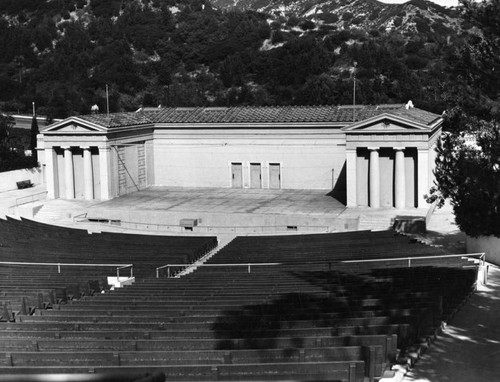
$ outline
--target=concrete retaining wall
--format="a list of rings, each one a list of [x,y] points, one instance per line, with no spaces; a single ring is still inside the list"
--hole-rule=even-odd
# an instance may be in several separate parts
[[[23,169],[5,172],[0,173],[0,192],[17,189],[16,182],[26,180],[31,180],[32,183],[37,184],[43,183],[42,182],[41,168],[32,168],[28,169]]]
[[[493,236],[482,236],[475,238],[467,236],[466,239],[466,249],[468,253],[477,253],[482,252],[486,253],[486,261],[493,263],[493,264],[500,265],[500,238]]]
[[[119,220],[122,227],[137,229],[156,230],[172,230],[176,232],[184,232],[184,228],[179,225],[181,219],[198,219],[199,225],[193,228],[193,232],[244,233],[276,233],[291,227],[297,227],[297,231],[306,232],[326,232],[349,231],[357,230],[359,225],[359,218],[315,217],[303,215],[260,214],[256,213],[218,213],[181,211],[171,212],[144,210],[146,211],[114,209],[94,209],[90,208],[87,213],[87,219],[100,219]]]

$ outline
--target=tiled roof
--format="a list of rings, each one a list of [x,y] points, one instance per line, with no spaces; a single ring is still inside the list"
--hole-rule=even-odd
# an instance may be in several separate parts
[[[125,112],[123,113],[111,113],[109,117],[105,114],[94,114],[84,115],[78,116],[78,118],[100,125],[104,127],[111,128],[130,126],[149,124],[153,121],[151,121],[149,113],[137,112]]]
[[[142,111],[127,113],[118,113],[110,114],[109,120],[105,114],[97,114],[81,116],[82,119],[110,128],[154,123],[155,124],[229,124],[262,123],[315,123],[315,122],[348,124],[353,122],[353,116],[357,122],[385,113],[391,114],[426,125],[430,124],[438,119],[439,115],[415,108],[405,109],[404,104],[391,104],[393,105],[363,106],[306,106],[262,107],[199,107],[187,108],[183,107],[171,108],[149,109]]]
[[[417,122],[427,125],[431,124],[442,116],[420,109],[416,108],[404,109],[406,108],[401,108],[391,112],[391,114]]]

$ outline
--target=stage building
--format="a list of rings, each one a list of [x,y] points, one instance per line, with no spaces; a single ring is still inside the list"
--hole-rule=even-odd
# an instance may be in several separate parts
[[[423,198],[431,186],[436,141],[441,131],[442,118],[438,115],[405,104],[371,106],[224,107],[168,108],[146,109],[128,113],[92,114],[67,118],[44,128],[38,137],[38,150],[49,198],[106,200],[152,186],[276,189],[305,189],[324,190],[350,206],[410,208],[427,206]]]

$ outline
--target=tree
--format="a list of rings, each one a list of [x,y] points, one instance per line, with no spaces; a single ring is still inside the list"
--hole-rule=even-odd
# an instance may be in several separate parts
[[[296,99],[296,103],[302,105],[306,104],[311,105],[326,105],[338,103],[339,91],[337,84],[332,77],[325,73],[318,75],[307,80],[305,84],[298,93]]]
[[[500,126],[494,122],[479,121],[481,132],[474,134],[462,134],[446,133],[438,143],[435,173],[438,186],[432,189],[428,201],[438,200],[441,206],[445,199],[449,199],[454,211],[456,222],[460,229],[470,236],[475,237],[482,235],[492,235],[500,237]]]
[[[10,132],[14,125],[15,125],[15,121],[13,117],[9,115],[7,115],[0,113],[0,155],[5,155],[9,150],[9,142]]]
[[[38,162],[36,146],[37,146],[37,136],[39,132],[39,130],[36,115],[33,115],[31,127],[30,138],[30,148],[34,162],[36,163]]]
[[[450,111],[446,119],[449,125],[451,120],[462,127],[446,133],[438,143],[435,173],[437,186],[432,188],[427,201],[438,201],[441,206],[445,199],[449,199],[452,205],[457,223],[461,230],[470,236],[491,235],[500,237],[500,100],[498,89],[500,84],[500,0],[492,0],[476,3],[469,0],[463,0],[466,19],[480,29],[483,35],[473,37],[475,44],[464,48],[454,68],[460,75],[456,82],[463,81],[463,85],[457,88],[458,100],[462,101],[460,105]]]

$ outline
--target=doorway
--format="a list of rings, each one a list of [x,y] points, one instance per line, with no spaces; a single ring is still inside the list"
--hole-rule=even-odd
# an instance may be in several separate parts
[[[250,166],[250,187],[253,188],[261,188],[261,164],[259,163],[251,163]]]
[[[269,166],[269,188],[272,189],[280,189],[281,187],[281,179],[280,164],[278,163],[270,163]]]
[[[231,172],[232,178],[231,182],[232,188],[242,188],[242,164],[240,163],[231,163]]]

